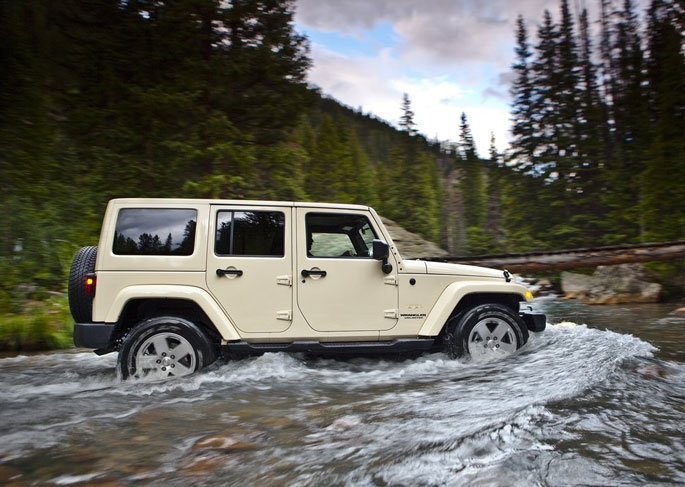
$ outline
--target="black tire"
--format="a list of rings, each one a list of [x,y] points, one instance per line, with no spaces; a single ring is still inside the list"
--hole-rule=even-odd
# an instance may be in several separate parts
[[[446,352],[451,358],[456,358],[486,353],[505,355],[501,352],[512,353],[520,348],[528,341],[529,335],[526,325],[515,312],[506,306],[498,304],[482,304],[456,314],[446,323],[447,331],[444,343]]]
[[[191,374],[213,363],[217,357],[218,348],[201,328],[184,318],[165,316],[145,320],[133,328],[125,338],[120,348],[117,363],[118,374],[124,380],[130,377],[141,378],[151,374],[160,379]],[[168,347],[168,351],[156,350],[152,340],[162,340]],[[175,357],[173,350],[182,350],[182,356]]]
[[[68,284],[68,300],[72,316],[76,323],[86,323],[92,321],[92,310],[93,294],[86,294],[85,281],[86,275],[94,272],[97,253],[97,246],[88,246],[80,249],[76,254],[71,265]]]

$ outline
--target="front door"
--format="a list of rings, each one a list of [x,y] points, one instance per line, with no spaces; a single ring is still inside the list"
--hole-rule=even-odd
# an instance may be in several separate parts
[[[397,266],[391,255],[393,270],[390,274],[384,274],[381,269],[381,263],[371,257],[372,241],[381,234],[363,211],[358,213],[309,208],[297,208],[297,264],[298,306],[311,328],[320,331],[350,332],[355,331],[388,330],[397,324],[398,295],[397,280]]]
[[[292,248],[291,243],[292,207],[262,207],[252,208],[212,205],[210,220],[207,259],[207,284],[210,291],[225,310],[238,329],[247,333],[282,332],[290,326],[292,319]]]

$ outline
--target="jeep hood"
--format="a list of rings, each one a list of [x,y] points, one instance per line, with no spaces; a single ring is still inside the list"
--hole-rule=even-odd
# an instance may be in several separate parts
[[[454,264],[435,262],[425,262],[426,266],[427,274],[440,275],[449,275],[460,276],[479,277],[504,279],[503,271],[489,268],[458,264]]]

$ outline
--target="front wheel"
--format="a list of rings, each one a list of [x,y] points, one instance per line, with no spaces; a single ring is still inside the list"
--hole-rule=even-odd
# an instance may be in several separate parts
[[[509,308],[498,304],[483,304],[456,315],[448,321],[445,343],[447,353],[454,358],[468,356],[479,359],[501,358],[512,354],[526,343],[528,339],[528,332],[527,328],[518,315]]]
[[[215,347],[205,333],[193,323],[184,319],[175,317],[158,317],[144,321],[132,329],[122,344],[119,354],[117,365],[122,380],[131,377],[140,378],[163,379],[189,375],[211,364],[216,358]]]

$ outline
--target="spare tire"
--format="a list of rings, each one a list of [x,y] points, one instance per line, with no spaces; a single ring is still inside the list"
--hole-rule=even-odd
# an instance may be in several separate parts
[[[86,323],[92,321],[92,304],[94,293],[86,293],[86,275],[94,273],[97,250],[97,246],[88,246],[80,249],[75,256],[71,265],[68,286],[68,297],[71,313],[76,323]]]

